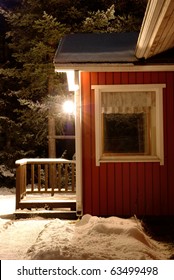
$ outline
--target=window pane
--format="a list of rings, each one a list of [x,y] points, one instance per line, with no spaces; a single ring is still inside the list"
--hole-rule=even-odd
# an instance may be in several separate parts
[[[147,114],[143,112],[144,113],[122,114],[117,113],[115,114],[103,114],[103,153],[109,154],[111,153],[134,154],[147,154],[149,143],[148,139],[147,126]]]

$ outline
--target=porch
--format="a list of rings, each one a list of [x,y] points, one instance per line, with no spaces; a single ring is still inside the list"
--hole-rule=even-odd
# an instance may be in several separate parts
[[[76,162],[73,160],[42,158],[44,159],[22,159],[16,161],[16,213],[19,213],[25,216],[24,212],[32,214],[39,210],[39,213],[50,210],[52,214],[59,213],[61,217],[63,213],[71,215],[76,213]]]

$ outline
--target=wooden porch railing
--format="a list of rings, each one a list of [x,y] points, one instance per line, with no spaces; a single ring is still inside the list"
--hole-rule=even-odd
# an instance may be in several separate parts
[[[76,163],[74,160],[54,159],[22,159],[16,161],[16,209],[21,208],[21,203],[22,199],[26,198],[30,194],[50,194],[50,196],[54,196],[57,193],[75,193],[76,187]]]

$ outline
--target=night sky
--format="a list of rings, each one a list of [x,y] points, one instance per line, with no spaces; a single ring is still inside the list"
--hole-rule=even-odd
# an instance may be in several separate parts
[[[10,8],[15,6],[17,2],[21,1],[19,0],[0,0],[0,6],[7,8]]]

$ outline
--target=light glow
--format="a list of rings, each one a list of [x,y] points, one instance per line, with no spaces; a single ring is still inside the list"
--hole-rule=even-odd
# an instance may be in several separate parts
[[[69,100],[65,101],[63,105],[63,109],[64,113],[70,114],[74,114],[75,110],[73,101]]]

